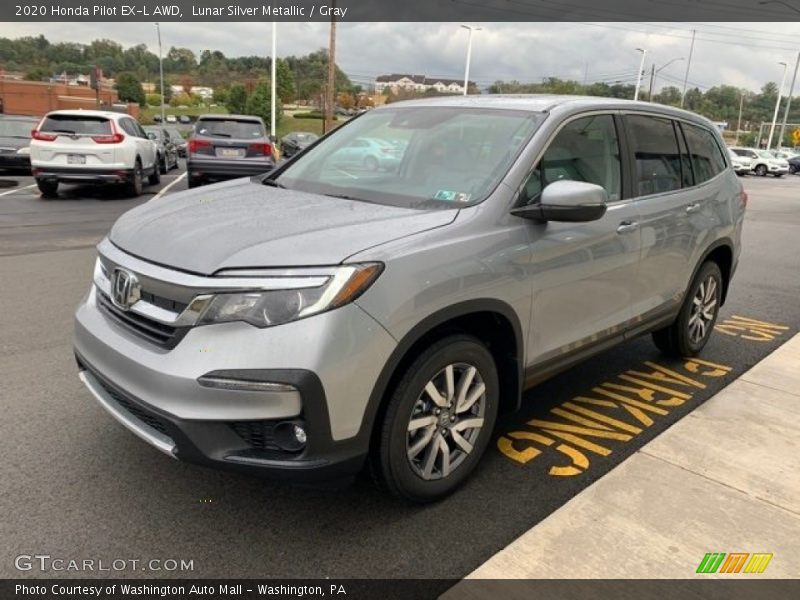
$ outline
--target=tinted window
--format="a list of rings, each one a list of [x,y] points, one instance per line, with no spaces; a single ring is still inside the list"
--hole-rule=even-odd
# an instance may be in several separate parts
[[[138,137],[138,133],[134,125],[132,120],[128,119],[121,119],[119,122],[120,127],[122,128],[124,132],[134,137]]]
[[[712,133],[700,127],[683,123],[682,126],[690,154],[692,166],[694,171],[696,184],[709,180],[721,172],[726,168],[726,162],[719,147]]]
[[[53,114],[46,117],[40,129],[44,132],[74,134],[105,135],[112,135],[111,125],[108,119],[101,117],[97,117],[78,115]]]
[[[234,138],[243,138],[248,139],[252,138],[265,137],[265,131],[263,126],[260,122],[249,120],[221,119],[202,119],[197,122],[195,130],[200,135],[215,137]]]
[[[636,166],[636,196],[664,193],[681,188],[682,177],[680,156],[676,134],[671,120],[654,117],[630,115],[627,120]]]
[[[608,194],[609,202],[621,199],[621,166],[618,139],[613,117],[609,115],[597,115],[571,121],[564,126],[549,145],[540,161],[523,186],[521,201],[528,204],[537,202],[542,190],[549,184],[561,180],[582,181],[599,185],[605,189]]]
[[[0,137],[6,137],[31,138],[31,131],[36,125],[36,121],[32,121],[11,119],[0,119]]]

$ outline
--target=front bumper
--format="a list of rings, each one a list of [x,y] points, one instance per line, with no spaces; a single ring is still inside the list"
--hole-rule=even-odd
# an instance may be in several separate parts
[[[94,184],[113,183],[123,183],[129,181],[133,174],[133,169],[108,169],[86,168],[54,167],[42,167],[34,166],[32,170],[34,176],[37,180],[62,182],[67,183],[90,183]]]
[[[96,305],[97,290],[93,287],[85,303],[77,309],[75,325],[75,351],[83,381],[98,401],[119,422],[156,448],[174,457],[198,464],[250,472],[296,481],[325,481],[350,477],[362,468],[369,446],[370,423],[365,418],[369,396],[380,371],[395,346],[394,340],[359,307],[352,305],[278,327],[261,329],[240,322],[193,327],[172,350],[166,350],[134,335],[103,314]],[[198,377],[211,374],[290,385],[295,392],[250,391],[210,388],[199,384]],[[270,433],[278,423],[301,423],[307,434],[307,444],[299,451],[290,452],[269,443]]]
[[[187,171],[191,177],[196,179],[217,181],[221,180],[260,175],[275,169],[275,163],[271,160],[250,160],[246,159],[236,160],[206,159],[199,159],[191,156],[187,161]]]

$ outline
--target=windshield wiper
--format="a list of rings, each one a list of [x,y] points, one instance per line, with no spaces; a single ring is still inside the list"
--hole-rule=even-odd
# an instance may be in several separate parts
[[[353,201],[363,202],[367,203],[376,204],[376,202],[372,201],[362,198],[352,196],[345,194],[323,194],[323,195],[334,198]]]
[[[49,131],[51,131],[57,133],[76,134],[76,131],[72,130],[64,129],[53,129]]]
[[[227,133],[223,133],[219,132],[221,133],[211,133],[207,134],[215,137],[219,137],[230,138],[232,137],[232,135]]]
[[[277,180],[267,178],[262,181],[262,184],[265,185],[282,189],[288,189],[284,185],[276,181]]]

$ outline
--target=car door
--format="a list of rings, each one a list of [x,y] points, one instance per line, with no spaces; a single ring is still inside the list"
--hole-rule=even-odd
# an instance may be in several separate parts
[[[695,216],[703,212],[703,205],[709,199],[694,187],[695,176],[680,123],[664,116],[644,114],[625,114],[624,119],[633,160],[632,172],[635,201],[639,213],[641,230],[641,257],[639,271],[634,290],[632,306],[634,317],[643,322],[668,317],[679,308],[688,283],[700,232]]]
[[[619,118],[609,112],[574,117],[565,123],[551,140],[520,191],[521,204],[538,203],[542,190],[549,184],[563,179],[584,181],[602,186],[608,194],[607,212],[599,220],[585,223],[549,222],[530,222],[531,261],[529,270],[532,286],[532,316],[528,339],[530,365],[562,360],[567,356],[621,335],[631,318],[631,298],[635,283],[640,247],[640,235],[637,211],[629,196],[625,179],[624,140],[621,136]]]

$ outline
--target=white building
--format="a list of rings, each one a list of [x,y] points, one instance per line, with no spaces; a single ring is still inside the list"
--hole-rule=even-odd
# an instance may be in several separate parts
[[[377,77],[375,86],[376,92],[383,93],[387,90],[392,90],[393,94],[401,90],[408,91],[424,92],[433,89],[440,93],[452,93],[461,94],[464,92],[463,81],[459,80],[443,78],[432,78],[422,75],[400,74],[392,74],[390,75],[382,75]],[[475,86],[474,82],[469,81],[469,86]]]

